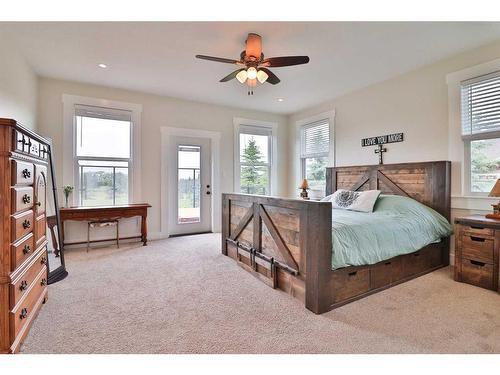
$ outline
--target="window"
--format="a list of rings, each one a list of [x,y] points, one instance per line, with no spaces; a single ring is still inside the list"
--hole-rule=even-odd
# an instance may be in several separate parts
[[[178,154],[178,224],[200,222],[200,197],[201,193],[200,176],[200,162],[201,148],[198,146],[179,145],[177,150]]]
[[[490,191],[498,178],[500,178],[500,71],[461,82],[461,94],[462,136],[465,146],[465,162],[466,188],[471,195],[487,195]]]
[[[236,184],[240,192],[251,194],[269,195],[271,190],[272,138],[272,129],[266,127],[239,125],[238,139],[237,158],[238,164],[236,173],[238,180]]]
[[[131,146],[132,123],[130,111],[79,105],[75,105],[75,173],[77,177],[78,205],[85,206],[120,205],[129,203],[130,190]]]
[[[307,178],[310,189],[324,193],[326,186],[326,168],[329,160],[330,138],[330,126],[328,118],[308,124],[302,126],[300,130],[300,139],[301,149],[300,153],[301,171],[301,178]]]

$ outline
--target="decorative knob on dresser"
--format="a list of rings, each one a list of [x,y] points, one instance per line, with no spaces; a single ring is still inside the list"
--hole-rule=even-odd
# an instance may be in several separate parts
[[[30,228],[31,224],[29,220],[24,220],[22,224],[23,228],[26,229]]]
[[[40,283],[41,286],[43,286],[47,285],[47,280],[44,278],[43,278]]]
[[[22,198],[23,203],[26,204],[30,203],[31,199],[31,198],[28,194],[24,194]]]
[[[23,177],[26,179],[30,178],[31,177],[31,173],[27,168],[23,170],[22,173]]]
[[[29,245],[25,244],[27,245],[24,245],[23,250],[22,250],[24,255],[25,255],[29,254],[31,250]]]
[[[26,280],[22,280],[20,284],[19,290],[20,289],[22,291],[26,290],[28,286],[28,284]]]
[[[27,318],[28,314],[28,312],[27,308],[23,308],[21,311],[20,315],[20,319],[24,319]]]
[[[47,259],[44,255],[44,257],[42,257],[40,262],[41,262],[42,265],[46,265],[47,263]]]

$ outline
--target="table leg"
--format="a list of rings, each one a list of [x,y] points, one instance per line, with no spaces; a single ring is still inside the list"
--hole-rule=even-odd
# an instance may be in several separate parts
[[[142,215],[141,218],[141,231],[143,246],[146,246],[147,244],[147,223],[146,219],[147,217],[146,215]]]

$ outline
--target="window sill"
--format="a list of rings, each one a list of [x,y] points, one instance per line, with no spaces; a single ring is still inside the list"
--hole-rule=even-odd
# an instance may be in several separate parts
[[[491,197],[483,196],[451,196],[451,208],[454,209],[479,210],[488,211],[492,210],[491,204],[497,204],[500,198]]]

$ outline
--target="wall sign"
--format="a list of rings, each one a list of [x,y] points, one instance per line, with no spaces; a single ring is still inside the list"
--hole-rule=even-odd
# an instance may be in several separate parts
[[[371,146],[381,145],[383,144],[400,142],[404,141],[404,133],[396,133],[392,134],[367,138],[362,139],[361,142],[362,147]]]

